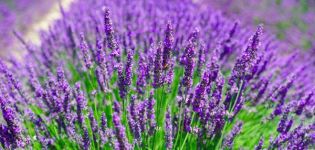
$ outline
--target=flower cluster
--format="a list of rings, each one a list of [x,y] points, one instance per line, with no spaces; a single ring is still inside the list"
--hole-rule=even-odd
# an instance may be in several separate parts
[[[14,60],[0,61],[0,101],[4,123],[0,122],[0,142],[2,147],[9,149],[19,148],[50,149],[117,149],[121,150],[138,149],[230,149],[243,147],[250,149],[278,149],[286,148],[301,149],[314,148],[314,122],[311,122],[315,111],[315,103],[313,85],[313,63],[301,63],[304,55],[299,53],[289,53],[277,47],[277,42],[261,24],[254,31],[236,21],[226,18],[210,8],[205,8],[187,0],[162,0],[158,1],[150,0],[111,0],[101,1],[87,0],[75,2],[69,11],[46,32],[41,35],[42,44],[29,50],[22,64]],[[32,43],[22,43],[27,46]]]

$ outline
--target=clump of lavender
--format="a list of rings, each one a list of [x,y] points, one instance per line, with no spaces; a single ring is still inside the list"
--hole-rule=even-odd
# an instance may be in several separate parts
[[[30,149],[71,149],[75,148],[86,149],[230,149],[236,148],[253,149],[272,149],[292,147],[296,149],[314,149],[314,123],[310,122],[314,115],[315,103],[313,93],[313,63],[303,63],[303,54],[289,53],[276,46],[279,41],[272,39],[268,31],[263,31],[261,24],[255,31],[223,16],[210,8],[206,9],[189,1],[139,1],[96,1],[88,0],[75,2],[69,12],[64,12],[62,19],[55,22],[48,32],[42,32],[40,45],[31,47],[22,37],[18,36],[29,49],[24,62],[20,63],[10,59],[0,62],[0,102],[2,110],[0,121],[0,147],[7,149],[23,148]]]

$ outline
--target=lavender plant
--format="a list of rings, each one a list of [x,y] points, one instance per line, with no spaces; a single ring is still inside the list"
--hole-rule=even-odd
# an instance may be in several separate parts
[[[290,53],[277,46],[280,42],[273,38],[269,32],[264,30],[263,25],[259,25],[256,30],[252,30],[238,22],[221,16],[210,8],[204,8],[187,0],[167,1],[141,0],[129,1],[125,0],[99,1],[87,0],[74,3],[70,12],[65,12],[62,19],[55,22],[51,29],[41,35],[42,44],[36,47],[25,41],[17,32],[16,35],[23,43],[28,52],[22,64],[14,60],[0,61],[1,85],[0,101],[3,119],[0,126],[0,146],[5,149],[119,149],[123,150],[136,149],[235,149],[241,148],[254,149],[303,149],[314,148],[315,138],[314,110],[315,102],[313,95],[313,62],[303,63],[304,54]]]

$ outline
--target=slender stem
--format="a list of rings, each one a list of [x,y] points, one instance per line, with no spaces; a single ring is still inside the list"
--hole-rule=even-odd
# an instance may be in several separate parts
[[[183,143],[180,149],[181,150],[184,148],[186,141],[187,140],[189,135],[191,134],[187,133],[185,136]],[[194,112],[192,116],[192,119],[190,120],[192,120],[190,124],[191,126],[194,119],[196,113]]]
[[[232,106],[231,102],[230,105],[229,112],[232,112],[236,104],[236,101],[235,100],[239,100],[237,99],[240,97],[244,83],[244,82],[242,79],[239,90],[236,97],[234,101],[233,106]],[[217,149],[221,148],[222,143],[223,139],[223,136],[225,132],[227,125],[227,124],[231,123],[228,119],[227,122],[225,122],[223,129],[221,133],[220,139],[218,143],[219,144],[217,144],[215,149],[217,150]]]
[[[177,144],[179,139],[181,142],[181,129],[182,125],[181,127],[182,122],[181,124],[182,118],[182,110],[183,104],[186,100],[188,91],[186,88],[185,93],[185,95],[183,100],[180,104],[179,111],[179,120],[178,129],[178,133],[176,137],[175,147]]]

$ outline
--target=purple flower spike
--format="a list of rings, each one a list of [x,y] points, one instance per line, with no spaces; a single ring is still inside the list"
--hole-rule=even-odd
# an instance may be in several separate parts
[[[193,43],[189,42],[189,43],[185,50],[184,56],[184,60],[185,64],[184,62],[185,70],[184,76],[182,82],[182,83],[184,87],[190,88],[192,84],[192,80],[194,67],[194,54],[195,56],[194,50],[195,52]]]
[[[154,73],[153,82],[152,84],[154,88],[158,88],[163,85],[162,74],[162,46],[160,42],[159,44],[156,51],[154,61]]]
[[[30,100],[29,99],[22,88],[22,85],[21,84],[16,78],[6,65],[6,64],[3,63],[1,59],[0,62],[0,74],[3,74],[5,77],[8,83],[8,85],[12,90],[15,89],[23,99],[25,103],[29,103]]]
[[[298,103],[298,104],[297,108],[295,112],[297,115],[301,115],[305,106],[309,104],[310,101],[314,94],[312,90],[311,92],[307,93]]]
[[[260,41],[261,36],[263,28],[262,25],[259,25],[255,34],[254,34],[250,40],[250,42],[247,47],[242,53],[242,55],[238,58],[234,67],[232,71],[232,73],[231,77],[229,81],[229,85],[232,86],[237,80],[238,79],[244,79],[245,75],[248,74],[252,75],[251,74],[250,70],[251,70],[253,66],[257,56],[257,52],[259,47]]]
[[[143,55],[140,55],[138,68],[137,71],[138,73],[137,80],[136,84],[138,85],[136,87],[139,94],[144,94],[145,90],[144,92],[146,84],[147,69],[148,71],[147,64],[142,56]]]
[[[107,79],[107,71],[105,67],[97,66],[95,72],[95,73],[97,80],[98,84],[100,88],[103,92],[107,92],[108,91],[106,83]]]
[[[220,48],[217,48],[212,52],[210,61],[207,65],[207,67],[209,70],[209,84],[214,81],[215,81],[218,75],[219,71],[220,67],[219,69],[218,58],[219,60],[218,55],[218,49]]]
[[[115,129],[115,133],[118,143],[117,142],[119,149],[124,150],[130,150],[131,148],[130,143],[129,145],[128,140],[125,134],[125,127],[121,124],[120,115],[116,112],[114,112],[113,117],[113,121]]]
[[[14,111],[9,105],[8,101],[4,99],[4,98],[1,94],[0,96],[0,104],[2,112],[3,119],[6,121],[8,130],[10,133],[10,134],[6,136],[10,136],[10,138],[5,140],[9,140],[10,146],[10,147],[15,148],[21,148],[25,146],[25,142],[23,140],[22,133],[22,129],[21,129],[18,121]]]
[[[90,144],[90,140],[87,128],[85,127],[83,127],[83,139],[82,137],[83,141],[82,144],[83,142],[83,149],[85,150],[89,150],[91,142]]]
[[[205,104],[204,99],[206,88],[207,85],[209,80],[208,79],[208,74],[206,71],[203,75],[201,82],[200,82],[196,88],[195,93],[195,97],[193,103],[193,110],[198,113],[203,110],[202,109],[202,107],[203,109]]]
[[[205,60],[205,45],[203,44],[201,44],[198,52],[198,59],[197,63],[196,72],[199,74],[197,75],[201,75],[202,71],[202,67],[204,66]]]
[[[125,67],[125,78],[124,82],[126,87],[130,86],[131,84],[132,75],[133,57],[133,53],[131,49],[130,48],[127,52],[127,61]]]
[[[76,96],[77,108],[77,120],[79,123],[81,127],[84,121],[84,117],[83,112],[86,108],[87,102],[85,97],[83,93],[80,89],[80,84],[79,82],[75,84],[76,91],[76,95],[74,96]]]
[[[99,66],[105,67],[106,65],[106,55],[105,50],[103,50],[102,42],[104,41],[101,40],[97,40],[96,43],[96,49],[95,60]]]
[[[195,28],[193,32],[189,35],[188,41],[194,43],[192,44],[196,45],[200,35],[200,29],[199,28]]]
[[[80,47],[83,57],[83,58],[85,65],[86,69],[90,69],[92,65],[91,56],[90,58],[87,42],[86,44],[85,38],[83,33],[81,33],[80,36]]]
[[[225,148],[231,149],[233,145],[234,138],[235,138],[237,134],[239,134],[242,128],[243,123],[241,122],[237,122],[234,126],[230,133],[228,134],[224,140],[223,145],[224,149]]]
[[[110,18],[110,10],[108,8],[104,8],[104,28],[106,36],[107,44],[108,44],[108,48],[112,50],[111,55],[116,58],[120,57],[120,50],[116,41],[115,36],[114,30],[112,24],[112,20]]]
[[[11,139],[8,127],[4,125],[0,124],[0,145],[1,143],[4,148],[9,148],[10,146]]]
[[[121,112],[121,106],[119,102],[115,100],[113,106],[113,108],[114,112],[118,113],[120,116]]]
[[[183,125],[184,123],[184,130],[187,132],[191,132],[192,129],[191,124],[191,120],[190,109],[189,108],[185,108],[184,115],[184,120]]]
[[[117,68],[118,78],[118,83],[119,93],[121,98],[124,99],[127,93],[127,87],[125,85],[125,76],[123,70],[122,64],[120,63],[119,63]]]
[[[288,115],[290,111],[290,107],[286,107],[283,114],[278,126],[277,131],[280,133],[286,133],[286,131],[290,130],[286,127],[289,127],[290,128],[293,122],[289,121],[288,120]]]
[[[172,54],[172,49],[174,41],[173,30],[173,28],[171,22],[168,22],[167,25],[167,27],[165,31],[164,47],[163,52],[163,70],[167,70],[169,67],[169,62],[171,58]]]
[[[66,80],[64,72],[61,66],[60,65],[57,69],[57,80],[59,88],[63,93],[64,94],[63,99],[63,109],[66,113],[69,112],[69,103],[71,96],[71,88],[67,80]]]

